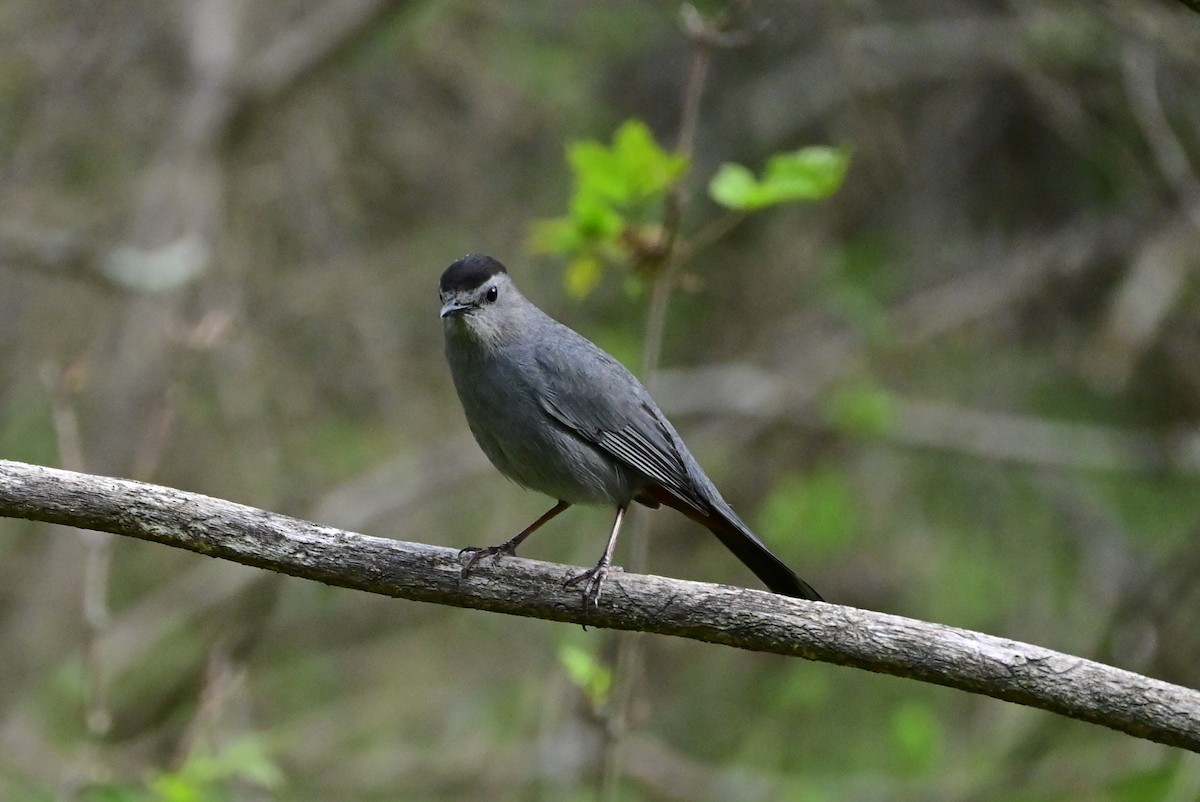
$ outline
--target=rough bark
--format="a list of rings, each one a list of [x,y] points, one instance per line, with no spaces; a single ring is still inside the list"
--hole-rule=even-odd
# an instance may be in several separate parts
[[[1071,655],[980,633],[851,607],[792,599],[760,591],[651,576],[615,573],[606,585],[601,609],[584,613],[577,590],[564,590],[561,582],[577,568],[517,558],[479,565],[469,578],[461,578],[461,563],[455,550],[361,535],[190,492],[133,481],[89,475],[0,460],[0,516],[31,519],[130,536],[328,584],[407,599],[608,628],[651,632],[850,666],[930,682],[1031,706],[1200,753],[1200,692]]]

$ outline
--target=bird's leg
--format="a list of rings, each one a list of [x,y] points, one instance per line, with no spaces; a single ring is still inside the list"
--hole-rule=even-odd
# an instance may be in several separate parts
[[[461,576],[466,577],[478,561],[486,556],[495,558],[504,555],[513,556],[518,545],[543,525],[571,506],[569,502],[559,500],[556,505],[508,541],[495,546],[485,547],[468,546],[459,551],[459,556],[468,555],[461,572]]]
[[[628,505],[618,506],[612,530],[605,550],[600,560],[595,567],[582,572],[564,581],[564,588],[584,583],[582,594],[585,613],[589,607],[598,608],[603,583],[610,569],[619,531]]]

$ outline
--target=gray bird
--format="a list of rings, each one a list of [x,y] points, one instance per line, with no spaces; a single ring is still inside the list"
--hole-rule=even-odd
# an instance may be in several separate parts
[[[507,542],[492,547],[465,547],[464,577],[481,558],[511,555],[529,535],[573,504],[603,504],[616,508],[616,516],[606,548],[597,566],[568,580],[567,585],[583,584],[584,607],[597,606],[625,512],[633,501],[654,508],[666,504],[707,527],[774,592],[805,599],[822,600],[816,591],[794,573],[759,540],[721,496],[642,384],[619,361],[579,334],[548,316],[519,292],[502,263],[486,255],[471,254],[451,264],[440,277],[440,295],[446,356],[470,429],[483,452],[500,472],[520,485],[556,498],[556,505]]]

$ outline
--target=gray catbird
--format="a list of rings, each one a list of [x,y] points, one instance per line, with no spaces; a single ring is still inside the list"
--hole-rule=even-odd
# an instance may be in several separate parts
[[[440,297],[447,359],[470,429],[482,450],[499,471],[519,484],[558,499],[555,506],[507,542],[494,547],[465,547],[464,577],[481,557],[515,554],[516,547],[533,532],[574,503],[605,504],[616,508],[616,517],[606,549],[597,566],[568,580],[567,584],[583,583],[584,605],[597,605],[624,515],[632,500],[653,508],[666,504],[707,527],[775,593],[821,601],[816,591],[796,575],[759,540],[720,495],[642,384],[618,361],[579,334],[549,317],[519,292],[502,264],[486,255],[471,254],[451,264],[440,277]]]

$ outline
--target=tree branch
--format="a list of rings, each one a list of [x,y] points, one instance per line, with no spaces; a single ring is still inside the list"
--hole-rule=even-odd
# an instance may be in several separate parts
[[[247,107],[277,98],[347,50],[362,36],[370,34],[384,16],[407,4],[402,0],[327,0],[291,28],[279,36],[248,65],[242,88],[242,101]]]
[[[1200,13],[1200,0],[1179,0],[1191,10],[1195,12]]]
[[[467,580],[462,578],[455,550],[356,534],[193,493],[133,481],[96,476],[0,460],[0,515],[107,531],[338,586],[408,599],[616,629],[643,631],[834,663],[953,687],[1051,711],[1158,742],[1200,752],[1200,693],[1096,662],[976,632],[849,607],[796,600],[760,591],[619,572],[610,579],[601,609],[584,614],[577,592],[562,589],[562,581],[574,568],[511,557],[498,566],[483,564]]]
[[[951,450],[988,459],[1043,466],[1147,474],[1169,472],[1186,475],[1200,474],[1200,428],[1182,428],[1166,431],[1069,421],[911,398],[889,393],[886,397],[889,413],[888,423],[870,435],[876,439],[912,446]],[[823,417],[815,407],[813,386],[744,362],[663,371],[657,394],[667,412],[683,415],[733,415],[784,420],[821,429],[838,429],[837,424]]]

